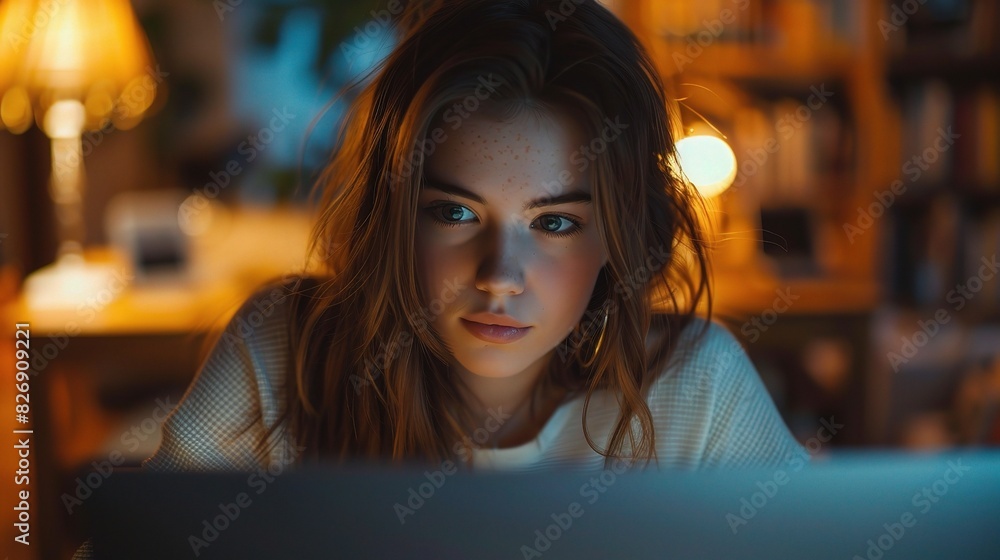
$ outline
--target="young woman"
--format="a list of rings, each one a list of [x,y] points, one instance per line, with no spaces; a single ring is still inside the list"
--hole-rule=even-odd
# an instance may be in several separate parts
[[[711,313],[706,245],[697,218],[700,196],[673,170],[675,118],[655,69],[634,35],[606,9],[593,0],[447,0],[411,5],[399,15],[399,44],[360,93],[341,131],[339,148],[317,185],[321,200],[311,248],[326,270],[322,276],[290,277],[264,287],[237,311],[182,400],[162,426],[163,444],[142,466],[150,470],[273,469],[312,461],[440,464],[449,460],[470,469],[608,468],[614,460],[626,465],[692,468],[776,465],[809,458],[783,423],[746,353],[726,328],[694,313],[704,298]]]
[[[696,214],[700,199],[673,170],[672,112],[653,66],[632,32],[596,1],[435,1],[401,30],[400,42],[358,98],[342,130],[340,147],[317,187],[322,196],[312,244],[326,265],[326,275],[278,283],[262,290],[238,313],[164,430],[163,447],[146,463],[149,468],[245,467],[272,461],[414,461],[436,463],[452,458],[471,468],[609,464],[610,460],[692,467],[780,462],[801,449],[782,422],[747,356],[724,327],[695,316],[695,307],[708,293],[706,249]]]
[[[802,451],[782,422],[747,356],[726,329],[694,313],[704,297],[710,314],[706,249],[697,217],[700,197],[672,168],[674,116],[652,63],[630,30],[597,2],[462,0],[413,4],[401,14],[400,42],[358,98],[342,130],[340,147],[316,187],[322,196],[312,247],[322,257],[326,275],[277,283],[259,292],[236,316],[175,413],[165,422],[163,446],[145,465],[150,468],[242,468],[279,461],[459,462],[470,469],[608,465],[610,461],[690,467],[779,463]]]

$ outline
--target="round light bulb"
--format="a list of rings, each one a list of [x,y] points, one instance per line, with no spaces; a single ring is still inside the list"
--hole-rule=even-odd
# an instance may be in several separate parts
[[[734,152],[726,142],[720,138],[708,135],[695,135],[683,138],[676,142],[677,159],[681,171],[691,183],[695,185],[704,198],[708,198],[719,195],[729,187],[735,179],[737,171],[737,162]]]

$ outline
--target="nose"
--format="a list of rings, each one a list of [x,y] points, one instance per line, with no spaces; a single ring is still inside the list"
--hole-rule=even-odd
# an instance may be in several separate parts
[[[513,227],[508,227],[505,232],[501,232],[491,236],[492,240],[484,252],[485,257],[480,264],[477,274],[476,283],[477,289],[499,296],[514,295],[522,293],[524,289],[524,272],[522,264],[525,248],[519,242],[517,233]]]

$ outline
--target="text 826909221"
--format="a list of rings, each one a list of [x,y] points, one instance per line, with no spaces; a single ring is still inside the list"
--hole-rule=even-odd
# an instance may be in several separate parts
[[[17,530],[15,541],[24,545],[29,545],[30,525],[30,493],[29,486],[31,438],[33,434],[32,429],[14,429],[16,443],[13,447],[15,451],[16,463],[14,475],[14,484],[20,488],[16,492],[14,509],[17,521],[14,525]],[[16,323],[15,328],[15,419],[19,425],[28,425],[30,421],[30,385],[29,381],[30,337],[30,325],[25,323]]]

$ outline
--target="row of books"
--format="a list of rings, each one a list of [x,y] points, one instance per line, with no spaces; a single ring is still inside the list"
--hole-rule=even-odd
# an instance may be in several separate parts
[[[852,167],[853,141],[849,126],[839,107],[831,103],[820,104],[817,97],[803,99],[782,98],[772,102],[764,102],[740,108],[735,114],[732,123],[733,148],[739,164],[735,188],[752,188],[764,205],[779,206],[810,206],[825,185],[844,181]]]
[[[857,1],[827,0],[701,0],[694,2],[687,0],[659,0],[648,3],[653,27],[664,38],[670,40],[707,40],[766,44],[794,48],[798,45],[810,45],[816,41],[816,37],[841,37],[849,40],[854,28],[852,20]]]
[[[980,53],[996,52],[998,44],[997,34],[1000,29],[1000,4],[993,0],[885,0],[885,12],[879,22],[880,31],[889,44],[890,51],[896,54],[942,56],[945,52],[949,57],[960,56],[974,56]]]
[[[900,108],[903,131],[901,171],[907,175],[907,180],[930,188],[940,188],[941,184],[947,182],[971,185],[978,189],[1000,189],[1000,91],[995,84],[983,84],[970,88],[955,88],[943,81],[935,79],[909,85],[902,93]]]
[[[889,209],[884,218],[887,222],[884,232],[884,272],[889,299],[898,304],[931,310],[942,308],[950,315],[956,313],[990,321],[1000,316],[1000,274],[997,262],[1000,257],[1000,207],[989,207],[949,194],[942,194],[921,205],[900,204]]]

